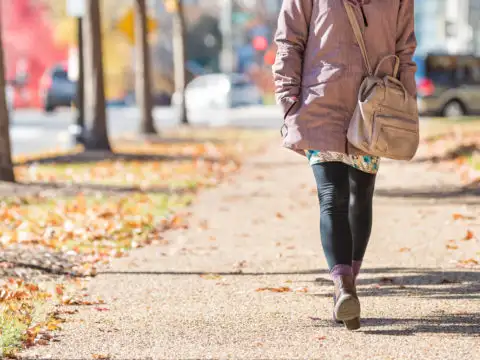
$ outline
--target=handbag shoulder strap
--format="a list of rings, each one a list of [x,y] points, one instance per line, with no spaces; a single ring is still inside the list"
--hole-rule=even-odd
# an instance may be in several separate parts
[[[373,72],[371,64],[368,58],[368,55],[361,29],[354,11],[353,6],[348,0],[343,0],[347,15],[358,44],[360,48],[369,76],[373,76]]]

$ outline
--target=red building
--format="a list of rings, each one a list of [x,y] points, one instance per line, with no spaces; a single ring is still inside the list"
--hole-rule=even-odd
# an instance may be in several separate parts
[[[45,70],[57,63],[67,61],[67,47],[55,45],[53,24],[48,17],[48,12],[41,0],[0,0],[1,8],[0,27],[2,25],[6,72],[7,80],[20,79],[25,76],[26,81],[24,85],[15,85],[15,107],[40,107],[39,90],[39,82]]]

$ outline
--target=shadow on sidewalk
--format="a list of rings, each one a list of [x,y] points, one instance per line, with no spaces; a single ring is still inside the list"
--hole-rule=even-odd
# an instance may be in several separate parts
[[[480,334],[480,313],[462,313],[456,314],[452,313],[450,314],[442,314],[434,315],[423,318],[362,318],[362,327],[359,332],[364,334],[375,335],[400,336],[411,336],[422,333],[439,334],[455,334],[476,337]],[[331,321],[320,320],[315,326],[318,327],[331,327]],[[395,329],[376,329],[368,330],[368,327],[383,327],[381,326],[398,327]]]
[[[480,201],[480,188],[470,188],[466,187],[462,188],[442,189],[436,190],[422,188],[414,189],[397,188],[387,189],[377,189],[374,194],[379,197],[396,198],[415,198],[438,199],[446,199],[469,196],[479,197]]]
[[[430,316],[423,319],[416,319],[370,318],[362,319],[362,326],[396,326],[403,327],[403,329],[366,330],[362,331],[364,334],[397,336],[414,335],[420,333],[455,334],[460,334],[466,336],[476,336],[480,335],[480,313],[462,313],[460,314],[442,314]]]
[[[364,269],[363,274],[382,273],[382,276],[377,276],[358,279],[358,287],[357,291],[360,297],[377,296],[393,296],[400,297],[404,296],[446,300],[469,299],[480,299],[480,282],[479,284],[480,272],[477,270],[465,271],[444,271],[432,269],[398,268],[387,269]],[[319,285],[325,285],[328,280],[324,278],[318,278],[314,282]],[[316,294],[313,296],[326,297],[330,297],[330,294]]]
[[[15,184],[16,188],[21,191],[23,186],[29,192],[48,190],[57,191],[64,195],[68,195],[75,196],[81,191],[97,192],[118,194],[129,193],[146,193],[165,194],[172,195],[170,194],[182,195],[195,193],[195,189],[187,187],[181,187],[157,186],[153,185],[149,186],[122,185],[87,183],[89,182],[75,182],[71,183],[67,182],[57,182],[53,181],[49,182],[32,181],[30,182],[20,182]]]
[[[122,161],[137,162],[160,161],[164,162],[181,161],[191,161],[200,160],[207,162],[217,162],[222,160],[221,158],[186,155],[164,155],[144,153],[130,153],[95,151],[89,151],[73,154],[61,155],[23,161],[18,162],[13,165],[18,166],[37,164],[52,164],[57,165],[68,164],[91,163],[110,160],[111,161]]]
[[[174,275],[181,276],[198,276],[209,275],[232,276],[247,276],[292,275],[304,275],[327,274],[329,270],[323,269],[315,269],[313,270],[285,271],[273,272],[254,272],[234,271],[226,272],[204,271],[99,271],[97,276],[108,275],[146,275],[169,276]]]

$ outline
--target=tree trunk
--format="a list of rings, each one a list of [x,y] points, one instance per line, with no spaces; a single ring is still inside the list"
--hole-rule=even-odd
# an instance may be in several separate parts
[[[96,150],[111,151],[108,137],[107,126],[106,107],[104,83],[103,63],[102,54],[102,41],[101,20],[99,4],[99,0],[86,0],[86,14],[83,26],[84,36],[85,76],[84,91],[85,113],[85,141],[84,145],[86,150]]]
[[[150,51],[147,38],[148,37],[147,28],[147,13],[146,0],[135,0],[135,37],[136,43],[135,47],[136,53],[136,95],[137,103],[140,109],[141,118],[140,131],[143,134],[156,134],[152,112],[153,108],[152,101],[151,71],[150,60]]]
[[[0,181],[15,182],[11,153],[9,129],[9,110],[7,104],[5,93],[6,83],[5,79],[4,58],[2,38],[2,31],[0,25]],[[0,18],[1,16],[1,8],[0,10]]]
[[[174,57],[175,86],[176,92],[180,95],[181,103],[179,116],[181,124],[189,124],[185,98],[186,78],[186,68],[185,64],[186,58],[185,43],[186,33],[184,11],[183,1],[177,0],[177,10],[174,14],[173,25],[173,35]]]

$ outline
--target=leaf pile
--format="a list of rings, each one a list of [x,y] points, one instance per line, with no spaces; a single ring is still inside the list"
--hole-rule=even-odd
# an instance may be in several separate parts
[[[64,320],[54,313],[47,316],[41,316],[38,311],[47,300],[55,297],[55,294],[40,288],[37,284],[26,282],[20,279],[9,278],[0,283],[0,337],[2,341],[0,345],[0,349],[3,355],[8,357],[13,356],[18,348],[18,344],[22,342],[27,346],[38,344],[46,345],[53,337],[49,332],[60,329],[60,325]]]
[[[422,152],[427,156],[436,162],[446,164],[449,170],[453,170],[460,174],[461,179],[464,184],[474,186],[480,184],[480,132],[477,126],[471,129],[472,124],[478,123],[478,120],[471,120],[471,124],[468,123],[452,125],[446,132],[427,138],[423,141],[423,145]]]
[[[161,238],[161,234],[165,229],[180,226],[182,221],[172,212],[187,203],[190,199],[180,196],[150,195],[138,193],[130,196],[104,197],[87,197],[81,194],[73,198],[51,200],[45,204],[11,205],[5,202],[0,203],[0,248],[6,248],[15,244],[26,246],[41,246],[60,252],[67,258],[81,259],[81,264],[72,272],[77,275],[95,275],[94,265],[99,262],[108,262],[109,257],[121,257],[130,249],[143,246]]]

